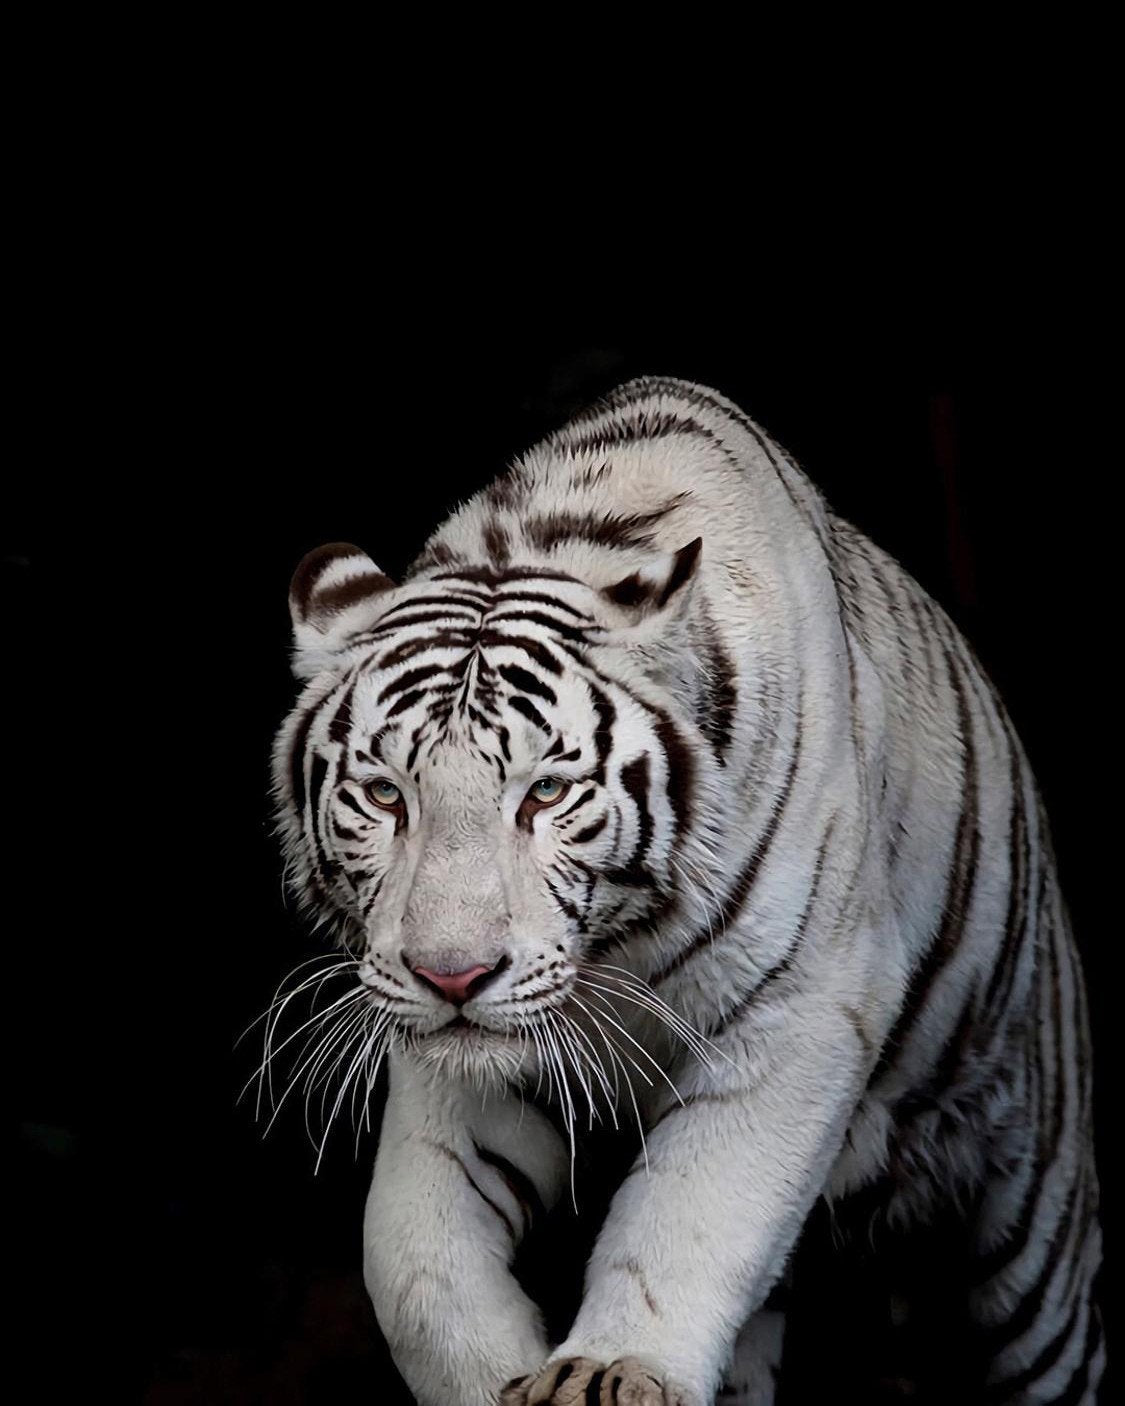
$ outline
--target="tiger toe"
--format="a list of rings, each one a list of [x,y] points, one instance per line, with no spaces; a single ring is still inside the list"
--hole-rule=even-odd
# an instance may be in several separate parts
[[[570,1358],[548,1363],[541,1371],[524,1380],[509,1399],[501,1398],[502,1406],[584,1406],[588,1400],[599,1400],[598,1396],[588,1393],[592,1383],[597,1389],[596,1377],[604,1370],[600,1364],[588,1358]]]
[[[578,1357],[548,1363],[540,1373],[508,1383],[500,1398],[500,1406],[693,1406],[674,1386],[662,1381],[656,1371],[635,1358],[622,1358],[606,1366],[591,1359]]]

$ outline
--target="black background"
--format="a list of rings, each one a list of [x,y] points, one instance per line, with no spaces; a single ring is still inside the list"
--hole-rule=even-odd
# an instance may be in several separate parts
[[[872,241],[760,254],[749,245],[712,258],[585,240],[591,282],[579,284],[567,245],[531,257],[515,211],[484,264],[475,242],[447,243],[439,230],[376,253],[378,224],[308,245],[280,218],[288,206],[224,193],[203,217],[184,208],[183,226],[79,270],[75,306],[59,311],[35,416],[51,448],[26,453],[23,488],[44,487],[62,574],[40,564],[21,492],[13,491],[8,556],[15,677],[9,757],[15,797],[47,789],[47,811],[16,866],[13,1011],[20,1052],[9,1086],[18,1121],[20,1300],[34,1326],[25,1349],[42,1385],[74,1376],[116,1400],[168,1406],[202,1403],[353,1403],[396,1400],[359,1277],[360,1223],[374,1140],[333,1136],[319,1174],[296,1109],[264,1141],[237,1089],[254,1068],[254,1045],[232,1048],[286,971],[318,949],[284,902],[267,798],[269,742],[289,703],[287,581],[302,553],[326,540],[356,540],[391,574],[401,571],[445,512],[588,398],[635,373],[673,374],[713,385],[740,403],[795,455],[835,507],[898,556],[964,628],[1006,698],[1044,789],[1093,1003],[1105,1221],[1111,1257],[1119,1239],[1119,1166],[1110,1138],[1117,1037],[1118,735],[1115,497],[1120,448],[1103,425],[1112,387],[1101,347],[1103,270],[1074,231],[1017,221],[915,246],[884,226]],[[69,466],[66,484],[42,474],[54,453]],[[951,224],[981,219],[966,196]]]

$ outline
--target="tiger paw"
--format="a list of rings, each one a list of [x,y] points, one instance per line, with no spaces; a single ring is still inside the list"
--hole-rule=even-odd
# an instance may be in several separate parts
[[[549,1362],[540,1372],[508,1383],[499,1397],[499,1406],[586,1406],[590,1402],[600,1406],[695,1406],[686,1393],[663,1378],[657,1370],[634,1358],[620,1358],[607,1366],[588,1358],[578,1357]]]

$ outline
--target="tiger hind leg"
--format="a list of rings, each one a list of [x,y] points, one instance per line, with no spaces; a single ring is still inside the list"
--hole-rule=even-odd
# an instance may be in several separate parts
[[[1029,1032],[1018,1114],[1001,1137],[979,1205],[969,1310],[978,1332],[989,1401],[1006,1406],[1093,1406],[1105,1362],[1105,1348],[1094,1288],[1101,1258],[1097,1179],[1092,1141],[1091,1097],[1084,993],[1077,959],[1061,922],[1046,935],[1045,954],[1037,973],[1038,1019]]]
[[[1100,1255],[1100,1234],[1087,1187],[1094,1174],[1088,1162],[1070,1172],[1033,1178],[1023,1197],[1014,1199],[1012,1185],[989,1186],[985,1198],[986,1215],[993,1226],[1007,1214],[1004,1236],[981,1254],[974,1269],[969,1311],[978,1328],[989,1401],[1001,1406],[1093,1406],[1105,1362],[1105,1348],[1094,1286]]]

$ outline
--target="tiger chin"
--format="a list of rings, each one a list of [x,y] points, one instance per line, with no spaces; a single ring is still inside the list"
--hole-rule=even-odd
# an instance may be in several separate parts
[[[1085,993],[1033,775],[1003,706],[957,628],[896,563],[831,511],[792,459],[737,407],[706,387],[651,377],[626,384],[536,446],[438,528],[402,582],[391,582],[359,547],[331,543],[303,560],[290,586],[294,671],[304,688],[275,745],[275,786],[289,882],[311,915],[337,924],[348,954],[351,1071],[367,1080],[385,1060],[390,1084],[365,1220],[365,1282],[397,1367],[422,1406],[643,1406],[769,1405],[782,1371],[786,1321],[778,1286],[800,1295],[793,1253],[819,1202],[898,1229],[956,1214],[967,1347],[949,1391],[1000,1402],[1092,1402],[1106,1356],[1092,1287],[1100,1256]],[[585,1174],[611,1144],[620,1160],[572,1315],[554,1334],[516,1261],[534,1260],[540,1224],[582,1210]]]

